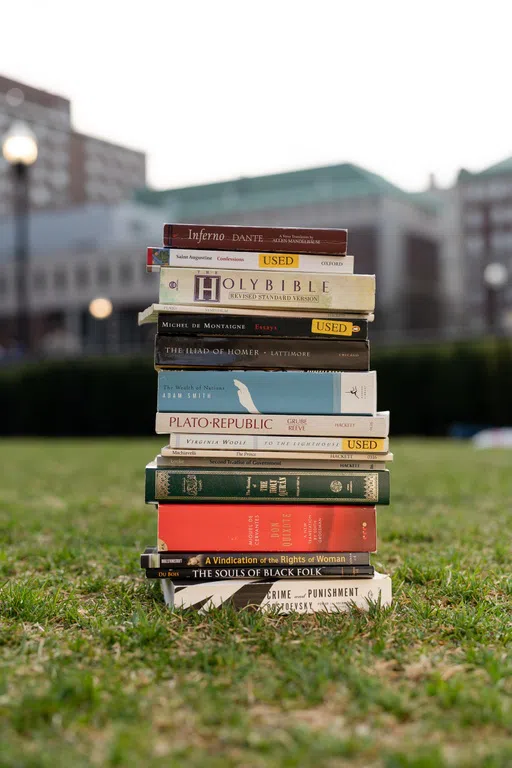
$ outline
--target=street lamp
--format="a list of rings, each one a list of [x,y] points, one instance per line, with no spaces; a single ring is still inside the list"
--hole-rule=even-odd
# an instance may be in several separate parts
[[[99,297],[92,300],[89,305],[89,311],[93,318],[101,320],[107,318],[112,314],[113,306],[111,300],[103,297]]]
[[[500,307],[498,305],[498,294],[508,280],[508,270],[504,265],[498,262],[487,264],[482,275],[487,289],[487,324],[491,334],[499,330],[497,321]]]
[[[28,302],[29,237],[28,221],[29,209],[29,168],[37,160],[38,148],[35,136],[27,124],[16,120],[4,137],[2,143],[2,150],[4,158],[12,166],[14,185],[13,205],[15,224],[15,274],[16,296],[16,336],[22,352],[27,352],[30,344]]]

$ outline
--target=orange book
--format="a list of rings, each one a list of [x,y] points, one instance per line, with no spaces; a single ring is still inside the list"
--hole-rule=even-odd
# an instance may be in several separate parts
[[[158,508],[158,551],[233,552],[265,551],[270,552],[372,552],[376,550],[376,506],[261,504],[256,505],[238,504],[169,504],[159,503]]]

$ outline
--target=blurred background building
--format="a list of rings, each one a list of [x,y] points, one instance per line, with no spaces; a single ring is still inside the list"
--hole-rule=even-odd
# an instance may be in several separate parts
[[[350,163],[161,191],[146,188],[144,154],[74,132],[71,124],[70,101],[0,76],[0,133],[5,134],[13,120],[23,120],[33,130],[39,149],[37,161],[29,170],[29,219],[30,267],[27,271],[30,347],[35,352],[61,345],[62,353],[125,352],[148,348],[152,334],[136,324],[137,312],[157,299],[158,275],[145,273],[145,246],[161,244],[163,221],[301,226],[349,227],[349,251],[356,256],[356,272],[377,274],[377,312],[373,338],[381,343],[475,335],[502,326],[512,300],[508,271],[512,249],[512,159],[475,174],[462,170],[454,187],[440,190],[432,177],[425,192],[408,193],[376,174]],[[14,332],[16,307],[12,181],[7,162],[0,163],[0,348],[8,348]],[[109,298],[113,309],[107,319],[95,320],[88,307],[96,297]]]

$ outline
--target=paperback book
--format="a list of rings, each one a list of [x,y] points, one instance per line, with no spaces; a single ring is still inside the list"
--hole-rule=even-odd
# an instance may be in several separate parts
[[[156,547],[150,547],[141,555],[140,562],[141,568],[179,568],[253,566],[257,567],[266,566],[299,566],[370,565],[370,554],[366,552],[342,552],[336,553],[320,552],[316,553],[306,552],[289,553],[285,552],[275,552],[225,553],[220,552],[200,553],[158,552]]]
[[[287,269],[296,272],[338,273],[351,274],[354,268],[354,259],[352,255],[340,256],[323,256],[307,254],[277,253],[262,253],[251,251],[234,251],[204,250],[176,248],[148,247],[146,267],[148,272],[157,271],[162,267],[198,267],[245,270],[258,270]]]
[[[157,407],[159,412],[177,412],[193,410],[197,412],[291,414],[295,413],[316,414],[376,414],[376,373],[372,371],[359,372],[253,371],[212,370],[207,372],[175,370],[158,372],[158,396]]]
[[[337,369],[361,371],[369,371],[369,342],[314,339],[300,341],[270,338],[246,338],[242,340],[234,340],[229,338],[174,337],[155,335],[155,366],[156,370],[191,368],[214,370],[218,369],[311,370],[326,370]]]
[[[267,227],[232,225],[199,225],[181,223],[177,224],[164,224],[163,244],[168,247],[181,248],[223,250],[262,251],[292,253],[309,253],[345,255],[347,251],[347,230],[334,228]]]
[[[221,308],[221,316],[262,318],[262,310],[239,307],[219,307],[214,305],[210,306],[202,304],[195,305],[179,304],[154,303],[138,314],[138,325],[157,322],[160,314],[192,315],[213,315],[220,316],[219,312]],[[374,312],[332,311],[324,310],[309,312],[303,309],[293,311],[289,308],[281,309],[264,308],[264,319],[281,319],[286,321],[299,319],[304,320],[329,320],[344,322],[349,320],[360,325],[360,321],[369,322],[374,320]],[[249,335],[260,335],[258,334],[245,334]]]
[[[320,309],[335,309],[341,311],[373,312],[375,304],[375,277],[371,275],[360,275],[292,274],[282,271],[277,271],[269,276],[262,272],[250,271],[241,273],[235,270],[214,270],[183,268],[161,268],[159,302],[170,304],[188,304],[197,306],[214,305],[221,307],[265,308],[305,309],[314,312]]]
[[[376,548],[376,506],[328,505],[300,505],[226,503],[221,505],[208,503],[158,503],[158,551],[201,551],[266,552],[374,552]]]
[[[200,414],[191,412],[177,413],[162,413],[158,412],[156,416],[156,434],[187,433],[265,435],[305,435],[331,437],[383,438],[389,435],[389,412],[379,412],[373,416],[358,415],[354,416],[324,415],[288,415]],[[360,448],[372,452],[377,450],[363,440]],[[350,448],[341,448],[341,450],[354,450]]]
[[[255,580],[210,582],[202,584],[175,584],[170,579],[161,582],[166,604],[172,607],[182,609],[194,609],[202,613],[225,604],[241,609],[251,607],[267,612],[286,613],[345,612],[355,608],[368,611],[371,606],[385,607],[391,605],[392,595],[391,579],[387,576],[376,572],[372,579],[358,579],[342,580],[332,579],[321,581],[308,579],[268,581]]]
[[[162,448],[160,453],[164,456],[172,456],[177,449],[187,451],[188,455],[192,455],[189,451],[224,451],[223,455],[230,451],[236,451],[236,455],[244,455],[256,457],[270,452],[276,452],[283,458],[295,459],[295,454],[300,454],[300,458],[329,458],[340,461],[350,461],[357,455],[358,459],[370,461],[388,461],[385,457],[389,449],[389,438],[334,438],[244,435],[222,434],[218,435],[204,434],[190,434],[172,433],[170,437],[169,445]],[[318,453],[327,455],[318,457]],[[286,456],[285,452],[293,454]]]
[[[224,314],[217,314],[213,317],[205,313],[188,314],[159,312],[157,332],[162,335],[201,336],[234,336],[238,337],[253,336],[281,338],[337,338],[363,340],[368,338],[368,320],[355,321],[348,318],[338,319],[327,319],[313,314],[308,317],[294,316],[291,312],[289,317],[276,316],[248,315],[231,316]]]
[[[162,456],[157,462],[157,466],[178,467],[233,468],[266,468],[280,470],[305,469],[346,470],[367,470],[380,471],[386,469],[386,462],[352,461],[337,461],[330,459],[325,460],[317,455],[315,459],[307,459],[299,458],[290,460],[278,458],[269,459],[251,458],[232,458],[200,457],[195,456],[187,457]],[[210,453],[221,453],[216,450]],[[280,456],[276,451],[275,456]]]
[[[154,460],[146,466],[145,499],[147,503],[192,500],[205,501],[259,503],[271,500],[281,504],[313,503],[338,504],[342,503],[370,505],[375,504],[389,504],[389,474],[387,470],[379,472],[348,472],[333,470],[303,470],[298,472],[291,470],[272,471],[266,470],[187,468],[160,468]]]
[[[249,567],[243,566],[239,567],[191,568],[146,568],[146,577],[150,579],[169,579],[181,581],[202,582],[208,582],[223,579],[246,579],[250,578],[273,579],[291,578],[295,579],[340,578],[371,578],[374,574],[374,566],[344,565],[338,566],[271,566]]]

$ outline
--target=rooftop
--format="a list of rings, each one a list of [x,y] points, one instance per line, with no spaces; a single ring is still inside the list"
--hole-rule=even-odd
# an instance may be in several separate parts
[[[364,197],[395,197],[432,211],[433,201],[418,194],[411,195],[385,179],[381,176],[351,163],[334,165],[255,177],[246,177],[220,182],[158,191],[147,189],[138,190],[135,194],[137,201],[150,205],[171,209],[174,219],[191,220],[196,216],[221,214],[228,211],[238,211],[242,212],[310,205]]]
[[[512,174],[512,157],[509,157],[495,164],[494,164],[483,170],[478,172],[471,172],[466,169],[461,169],[458,176],[458,181],[467,181],[474,178],[484,178],[496,176],[504,174]]]

